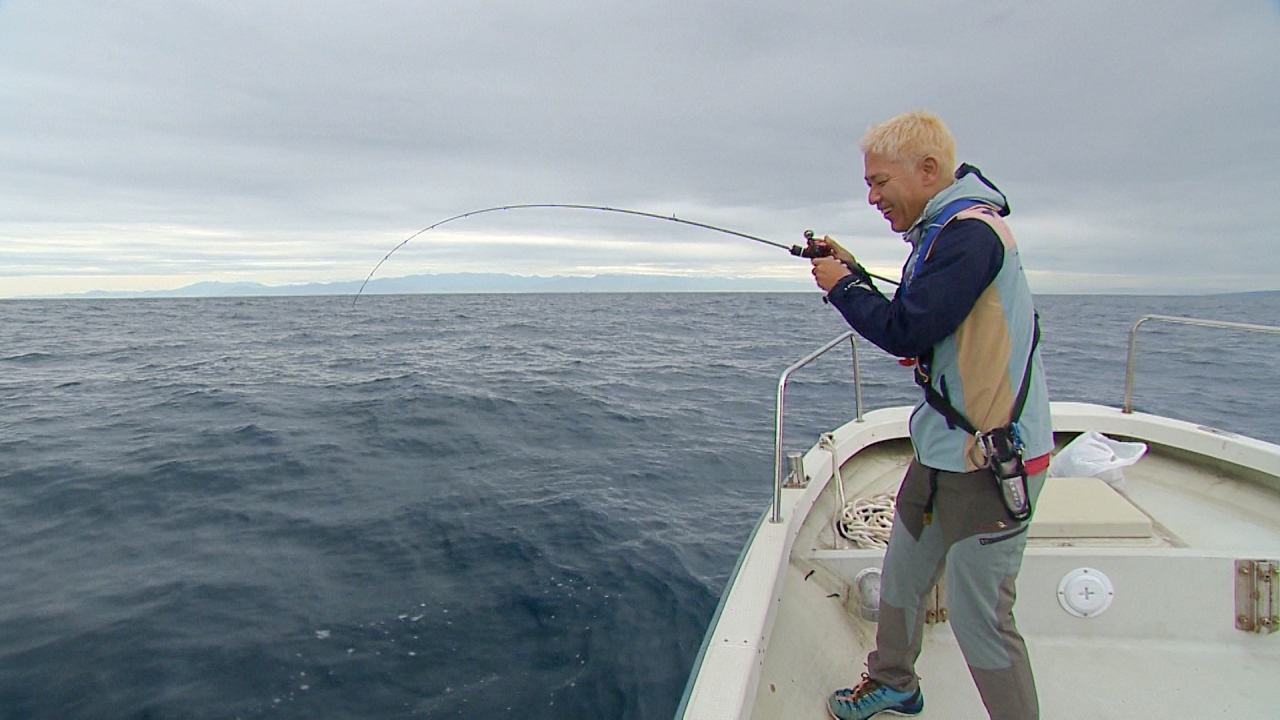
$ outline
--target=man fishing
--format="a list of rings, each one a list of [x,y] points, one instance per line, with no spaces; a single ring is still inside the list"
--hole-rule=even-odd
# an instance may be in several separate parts
[[[923,711],[923,696],[914,665],[921,650],[927,598],[945,571],[950,623],[989,715],[993,720],[1038,718],[1038,700],[1026,646],[1014,622],[1015,579],[1020,568],[1032,506],[1042,487],[1053,443],[1046,381],[1040,357],[1038,320],[1013,235],[1002,218],[1009,213],[1006,197],[974,167],[955,164],[955,140],[941,120],[928,112],[909,112],[872,127],[861,142],[869,201],[913,247],[894,297],[884,297],[848,251],[824,237],[830,256],[813,258],[813,275],[828,299],[860,335],[912,366],[924,396],[909,420],[914,456],[899,490],[893,528],[884,560],[876,648],[867,656],[867,671],[855,687],[837,690],[827,699],[830,715],[841,720],[861,720],[886,711],[910,716]]]

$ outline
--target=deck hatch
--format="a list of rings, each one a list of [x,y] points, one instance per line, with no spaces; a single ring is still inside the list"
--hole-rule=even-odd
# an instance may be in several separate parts
[[[1152,521],[1125,497],[1098,478],[1055,477],[1047,479],[1039,498],[1030,526],[1029,538],[1147,538],[1152,536]]]

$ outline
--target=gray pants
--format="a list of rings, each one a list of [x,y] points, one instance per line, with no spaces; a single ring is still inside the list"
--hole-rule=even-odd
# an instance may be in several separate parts
[[[914,664],[920,653],[927,600],[944,571],[947,579],[947,600],[950,623],[990,717],[994,720],[1036,720],[1039,714],[1036,690],[1026,647],[1014,621],[1015,584],[1026,543],[1026,524],[1013,520],[1002,505],[991,472],[955,473],[933,470],[913,461],[899,491],[893,529],[884,562],[876,649],[868,655],[869,677],[898,690],[913,691],[919,686]],[[1045,472],[1029,477],[1028,490],[1034,502],[1043,486]]]

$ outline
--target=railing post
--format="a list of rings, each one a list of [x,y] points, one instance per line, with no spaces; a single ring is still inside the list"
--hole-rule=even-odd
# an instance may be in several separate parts
[[[864,422],[864,413],[863,398],[860,377],[860,368],[857,347],[854,337],[851,333],[849,339],[851,347],[855,387],[856,419],[857,422]]]
[[[854,344],[854,334],[851,330],[844,333],[790,366],[781,375],[778,383],[775,410],[774,477],[774,495],[770,523],[782,523],[780,506],[783,482],[785,472],[783,462],[785,395],[790,375],[832,349],[847,339]],[[855,383],[857,387],[858,417],[862,417],[859,368],[857,364],[856,345],[854,345],[854,353]]]
[[[1144,316],[1133,324],[1130,330],[1129,337],[1124,401],[1122,412],[1126,414],[1132,414],[1132,392],[1136,369],[1136,347],[1137,333],[1141,325],[1155,316]]]

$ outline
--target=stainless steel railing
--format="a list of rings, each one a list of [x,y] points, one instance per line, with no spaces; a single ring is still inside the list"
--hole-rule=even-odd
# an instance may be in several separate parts
[[[1156,315],[1145,315],[1132,325],[1129,336],[1127,367],[1123,413],[1132,414],[1132,395],[1136,369],[1136,342],[1138,329],[1147,321],[1156,321],[1195,326],[1274,334],[1280,334],[1280,327],[1273,326],[1210,320],[1174,316]]]
[[[856,421],[863,422],[864,412],[859,361],[854,331],[847,331],[785,369],[779,378],[775,414],[774,463],[774,493],[770,523],[781,523],[781,494],[786,474],[783,459],[785,399],[787,386],[791,375],[847,340],[851,348],[855,389]],[[1149,321],[1280,335],[1280,327],[1273,326],[1151,314],[1143,316],[1131,326],[1129,337],[1127,367],[1123,413],[1132,413],[1133,385],[1136,373],[1136,342],[1139,328]]]
[[[856,421],[863,422],[863,404],[858,355],[854,332],[847,331],[790,366],[781,374],[778,384],[775,415],[774,480],[774,495],[770,523],[778,523],[782,521],[780,509],[782,490],[785,472],[783,465],[784,417],[785,409],[785,397],[788,381],[792,374],[847,340],[851,346],[855,389]]]

